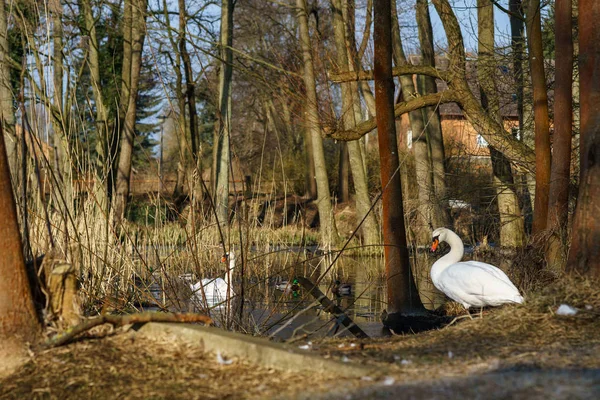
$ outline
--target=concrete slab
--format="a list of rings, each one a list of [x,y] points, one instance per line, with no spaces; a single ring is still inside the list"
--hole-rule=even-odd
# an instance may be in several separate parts
[[[150,337],[174,337],[179,340],[196,343],[204,348],[208,352],[218,352],[227,357],[238,357],[261,366],[280,370],[297,371],[304,371],[314,373],[325,373],[329,375],[348,377],[378,376],[377,371],[363,366],[327,359],[289,345],[272,342],[266,339],[223,330],[218,328],[189,324],[165,323],[151,323],[144,324],[137,333]]]

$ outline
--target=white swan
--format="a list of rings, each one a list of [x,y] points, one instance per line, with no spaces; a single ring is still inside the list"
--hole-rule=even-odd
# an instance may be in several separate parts
[[[213,306],[222,303],[231,298],[235,295],[231,281],[231,276],[235,266],[235,256],[233,252],[228,252],[222,257],[221,262],[225,262],[229,261],[229,267],[225,275],[225,278],[207,279],[208,278],[203,279],[199,282],[190,284],[190,286],[192,293],[200,303],[203,303],[203,291],[207,303],[209,306]]]
[[[503,271],[492,265],[476,261],[460,262],[464,253],[463,243],[457,234],[446,228],[438,228],[432,233],[433,241],[431,250],[435,252],[440,242],[447,242],[452,250],[446,255],[435,262],[431,269],[431,278],[435,287],[444,293],[450,298],[462,304],[467,310],[471,307],[498,306],[505,303],[523,303],[524,299],[520,294],[518,290]]]

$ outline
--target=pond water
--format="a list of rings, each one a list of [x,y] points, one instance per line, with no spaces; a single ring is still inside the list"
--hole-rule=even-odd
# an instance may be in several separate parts
[[[242,281],[242,261],[238,255],[234,277],[234,296],[229,304],[224,304],[206,309],[192,294],[187,283],[177,276],[159,277],[145,286],[160,307],[145,307],[144,309],[168,309],[172,311],[187,311],[208,312],[217,324],[250,333],[286,340],[296,337],[351,336],[351,334],[304,289],[294,285],[292,289],[280,291],[296,277],[304,277],[318,284],[319,289],[338,306],[369,336],[374,337],[389,334],[382,328],[381,315],[386,306],[385,271],[383,257],[360,257],[349,255],[342,255],[336,259],[334,254],[323,254],[307,248],[253,249],[243,262],[245,277]],[[433,257],[426,251],[412,252],[411,262],[422,300],[428,309],[436,308],[444,302],[444,296],[434,289],[429,276],[429,268],[438,256]],[[214,270],[197,275],[207,278],[223,277],[226,268],[221,264],[221,270]],[[472,248],[466,248],[466,259],[471,258]],[[347,288],[336,294],[334,288],[341,286]]]

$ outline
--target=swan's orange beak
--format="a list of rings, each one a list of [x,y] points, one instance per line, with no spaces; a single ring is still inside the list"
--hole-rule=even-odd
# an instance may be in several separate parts
[[[434,252],[436,251],[439,245],[439,240],[436,236],[436,238],[434,238],[431,248],[431,251]]]
[[[224,263],[227,261],[227,256],[225,255],[223,255],[221,259],[221,262]]]

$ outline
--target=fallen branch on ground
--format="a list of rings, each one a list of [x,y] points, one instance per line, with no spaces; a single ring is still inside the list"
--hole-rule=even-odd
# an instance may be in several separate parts
[[[85,332],[94,327],[107,323],[111,324],[116,327],[137,323],[160,322],[168,322],[191,323],[200,322],[206,325],[213,325],[214,323],[210,317],[204,315],[191,313],[173,313],[151,312],[140,313],[125,315],[111,315],[107,314],[89,319],[69,329],[65,332],[52,337],[46,340],[43,347],[47,348],[56,347],[69,343],[78,335]]]

